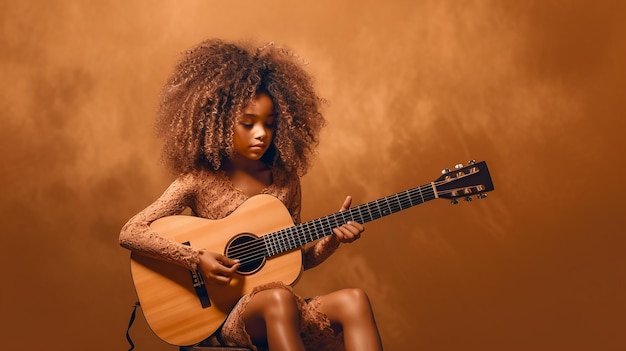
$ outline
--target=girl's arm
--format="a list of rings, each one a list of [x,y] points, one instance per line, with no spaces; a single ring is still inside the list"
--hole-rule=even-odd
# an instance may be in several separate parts
[[[310,269],[320,264],[333,254],[339,246],[340,242],[336,239],[334,233],[333,235],[327,236],[315,242],[315,244],[307,247],[304,249],[303,258],[303,262],[304,270]]]
[[[349,243],[359,238],[364,229],[363,225],[356,222],[350,221],[338,228],[333,228],[333,234],[325,237],[319,240],[313,245],[304,249],[304,269],[310,269],[320,264],[334,253],[341,243]],[[340,210],[341,211],[347,210],[351,204],[351,197],[347,196]]]
[[[186,175],[175,180],[156,201],[130,219],[121,229],[119,240],[121,246],[138,253],[195,270],[198,265],[201,251],[163,237],[150,228],[150,224],[156,220],[166,216],[180,214],[186,207],[190,205],[193,194],[192,181],[192,175]]]
[[[334,253],[339,246],[341,242],[351,242],[357,239],[364,230],[361,224],[354,222],[349,222],[340,227],[333,229],[333,234],[325,237],[303,248],[303,265],[305,270],[315,267],[324,261]],[[294,223],[300,223],[301,215],[301,189],[300,180],[298,176],[293,176],[285,182],[288,190],[288,194],[283,200],[285,204],[292,216]],[[352,198],[348,196],[341,207],[340,211],[346,210],[350,207]]]

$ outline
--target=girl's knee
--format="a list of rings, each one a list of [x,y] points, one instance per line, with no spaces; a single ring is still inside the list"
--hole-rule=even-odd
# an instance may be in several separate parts
[[[354,318],[360,318],[371,315],[371,306],[369,298],[367,294],[364,290],[357,288],[348,289],[342,290],[342,295],[343,305],[347,313]]]
[[[369,298],[366,292],[359,288],[352,288],[350,289],[346,289],[342,290],[344,299],[354,305],[365,305],[369,306],[370,304]]]
[[[351,293],[354,299],[359,301],[360,302],[369,304],[369,298],[366,292],[363,290],[359,288],[351,288],[353,289],[349,289],[350,295]]]
[[[275,305],[291,304],[295,304],[297,303],[295,295],[289,290],[280,288],[271,289],[264,291],[267,296],[266,298],[268,303]]]
[[[265,318],[277,318],[275,317],[284,318],[292,318],[299,315],[299,310],[297,300],[295,296],[291,291],[284,289],[273,289],[264,291],[264,301],[263,302],[265,306],[264,311]]]

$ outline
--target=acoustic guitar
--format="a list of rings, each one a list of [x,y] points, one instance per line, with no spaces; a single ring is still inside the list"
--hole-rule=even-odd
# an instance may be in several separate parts
[[[489,171],[485,162],[470,161],[466,167],[459,163],[453,170],[445,169],[440,177],[432,182],[314,220],[294,225],[290,213],[278,199],[269,195],[259,195],[251,197],[226,218],[219,220],[211,220],[185,215],[168,216],[154,221],[150,228],[162,236],[177,242],[221,253],[228,257],[240,260],[241,266],[229,285],[221,285],[205,282],[201,273],[131,252],[131,272],[137,295],[147,323],[157,336],[168,343],[179,346],[196,344],[212,335],[221,325],[239,299],[257,286],[274,281],[281,281],[287,285],[295,285],[302,273],[302,254],[300,248],[309,243],[331,234],[333,229],[351,221],[366,223],[438,198],[450,199],[454,204],[461,198],[467,200],[486,197],[485,193],[494,189]]]

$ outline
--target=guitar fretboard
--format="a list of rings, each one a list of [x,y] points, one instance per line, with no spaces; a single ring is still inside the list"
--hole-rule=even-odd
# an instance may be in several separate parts
[[[394,194],[342,211],[297,225],[263,236],[266,252],[266,257],[270,257],[302,247],[306,244],[332,234],[332,229],[341,226],[349,221],[353,221],[361,223],[366,223],[429,201],[437,198],[433,185],[429,183],[418,187]]]

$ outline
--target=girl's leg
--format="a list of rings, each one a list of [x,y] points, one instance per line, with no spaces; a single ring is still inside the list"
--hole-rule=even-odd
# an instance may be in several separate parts
[[[250,336],[254,344],[263,345],[268,345],[270,350],[275,351],[305,351],[300,335],[300,314],[295,297],[291,292],[285,289],[274,289],[264,290],[256,293],[248,303],[242,316],[245,323],[246,330]]]
[[[337,330],[343,330],[346,351],[378,351],[382,350],[382,344],[369,300],[365,292],[360,289],[344,289],[319,297],[320,305],[319,310],[327,316],[330,320],[332,327]]]

